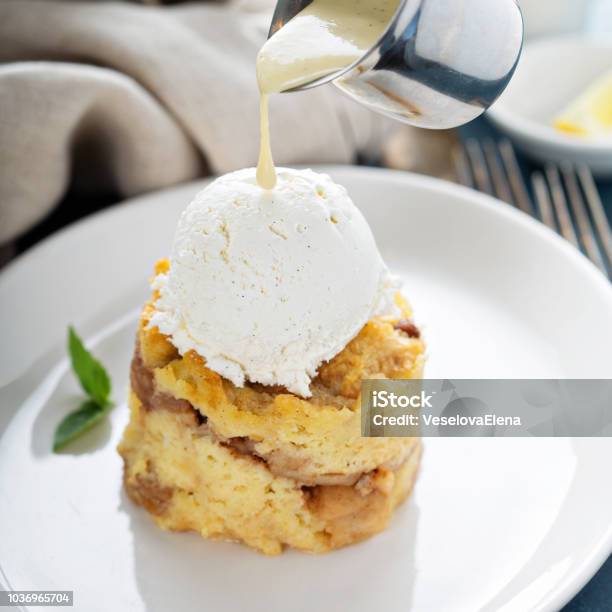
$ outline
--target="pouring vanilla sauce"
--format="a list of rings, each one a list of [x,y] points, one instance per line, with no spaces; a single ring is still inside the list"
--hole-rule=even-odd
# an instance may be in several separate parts
[[[264,189],[273,189],[276,183],[276,172],[271,151],[269,128],[268,98],[270,94],[283,92],[346,68],[361,58],[378,40],[398,8],[401,0],[315,0],[267,40],[258,54],[256,67],[260,96],[260,149],[256,175],[258,184]]]

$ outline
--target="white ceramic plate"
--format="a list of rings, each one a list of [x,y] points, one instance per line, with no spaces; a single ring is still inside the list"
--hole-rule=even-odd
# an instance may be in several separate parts
[[[594,39],[572,36],[546,38],[528,43],[525,47],[517,70],[507,89],[486,114],[502,131],[506,133],[525,154],[540,161],[586,163],[597,176],[612,176],[612,137],[587,139],[562,133],[553,128],[551,123],[555,115],[599,77],[612,69],[612,37]]]
[[[148,196],[81,222],[35,248],[0,276],[2,359],[14,380],[0,392],[0,529],[0,581],[15,589],[69,589],[75,591],[75,609],[89,612],[117,610],[303,611],[310,610],[396,611],[555,610],[578,590],[612,551],[612,491],[604,479],[612,458],[610,439],[426,439],[422,470],[413,498],[398,511],[388,531],[361,544],[319,557],[293,552],[269,559],[237,544],[204,541],[194,534],[170,534],[157,529],[143,510],[132,505],[121,489],[121,462],[114,449],[128,416],[124,403],[137,309],[147,292],[146,281],[155,258],[168,254],[177,214],[201,186],[201,182]],[[389,265],[403,277],[430,346],[429,377],[611,377],[608,347],[612,346],[612,288],[587,260],[547,229],[509,207],[474,192],[438,181],[394,172],[335,167],[327,170],[347,187],[368,218]],[[79,391],[62,355],[66,322],[73,321],[111,371],[118,403],[109,425],[89,433],[71,454],[52,455],[50,447],[54,425],[78,402]]]
[[[525,24],[525,38],[529,40],[536,37],[579,31],[584,27],[587,15],[590,11],[593,0],[518,0],[522,12]]]

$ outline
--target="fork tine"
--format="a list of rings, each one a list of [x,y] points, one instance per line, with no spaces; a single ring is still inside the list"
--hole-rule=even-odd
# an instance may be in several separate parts
[[[575,171],[571,164],[565,162],[561,167],[561,171],[563,176],[569,200],[573,213],[576,220],[581,241],[589,258],[606,276],[607,274],[606,267],[600,250],[597,244],[593,228],[589,219],[578,183]]]
[[[467,141],[465,146],[468,158],[471,164],[476,185],[479,190],[493,196],[494,195],[489,176],[489,174],[483,152],[478,141],[472,138]]]
[[[558,169],[553,164],[546,164],[545,171],[547,177],[554,207],[559,224],[561,233],[567,240],[580,250],[579,243],[571,220]]]
[[[534,210],[519,167],[513,147],[508,139],[503,139],[499,145],[499,150],[510,184],[513,196],[517,206],[524,212],[530,215],[534,215]]]
[[[607,256],[609,265],[612,267],[612,234],[602,202],[591,172],[586,166],[578,166],[578,174],[586,199],[589,208],[602,245]]]
[[[542,222],[554,231],[557,232],[557,226],[554,217],[549,191],[544,177],[542,173],[538,171],[533,173],[531,177],[534,192],[538,210]]]
[[[497,148],[492,139],[485,139],[483,143],[484,156],[488,165],[490,172],[495,194],[498,198],[514,206],[514,202],[509,184],[505,174],[504,170],[497,153]]]
[[[474,189],[474,183],[470,169],[469,162],[464,147],[460,145],[456,145],[452,150],[451,154],[457,180],[463,185]]]

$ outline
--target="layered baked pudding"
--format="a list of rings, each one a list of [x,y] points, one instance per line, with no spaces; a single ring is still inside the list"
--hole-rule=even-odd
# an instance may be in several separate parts
[[[307,171],[280,171],[276,197],[260,195],[251,170],[226,176],[209,186],[182,215],[171,258],[157,263],[152,297],[142,312],[131,369],[130,420],[118,449],[124,461],[124,484],[131,499],[145,508],[161,528],[172,530],[192,530],[207,538],[239,540],[267,554],[278,554],[285,546],[322,553],[363,539],[385,529],[395,508],[409,495],[416,477],[422,447],[418,438],[361,438],[360,385],[365,379],[422,377],[425,346],[410,310],[381,259],[366,222],[343,190],[326,177]],[[313,246],[324,251],[309,258]]]

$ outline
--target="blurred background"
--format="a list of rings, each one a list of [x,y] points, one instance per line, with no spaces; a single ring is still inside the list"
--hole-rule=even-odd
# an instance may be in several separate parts
[[[200,177],[255,165],[258,147],[257,92],[253,67],[256,53],[266,36],[274,4],[273,0],[233,0],[210,2],[147,0],[127,2],[81,2],[42,0],[3,0],[0,7],[0,267],[48,235],[76,219],[136,195]],[[553,113],[563,105],[549,94],[559,85],[525,74],[526,91],[515,91],[494,124],[484,117],[457,131],[427,131],[394,123],[355,104],[328,85],[297,94],[274,96],[270,104],[274,155],[278,164],[356,163],[408,170],[463,182],[508,200],[493,181],[499,152],[494,149],[502,136],[510,136],[518,148],[518,164],[528,198],[533,199],[531,175],[549,157],[584,162],[585,151],[569,151],[548,142],[541,125],[552,120],[540,107],[547,104]],[[551,40],[550,64],[528,69],[562,75],[563,82],[584,79],[571,85],[564,98],[578,95],[588,84],[589,48],[574,53],[574,76],[567,76],[567,62],[555,60],[557,43],[586,36],[599,41],[597,62],[612,65],[612,0],[520,0],[526,23],[526,49]],[[612,144],[594,160],[608,170],[596,176],[604,207],[610,212],[612,193]],[[478,161],[486,156],[490,175],[485,182]]]
[[[255,165],[259,142],[258,101],[254,67],[256,52],[265,40],[274,4],[273,0],[236,0],[183,3],[178,1],[80,2],[49,0],[3,0],[0,4],[0,268],[45,237],[73,221],[128,198],[200,177]],[[593,171],[603,210],[612,217],[612,139],[591,144],[553,131],[551,115],[588,88],[598,74],[612,70],[612,0],[520,0],[526,23],[526,43],[515,81],[489,114],[457,130],[433,132],[401,125],[365,110],[329,86],[274,97],[270,104],[274,156],[278,164],[357,163],[412,171],[463,183],[494,194],[542,217],[542,200],[537,198],[538,179],[557,205],[551,185],[555,170],[547,162],[581,164]],[[566,608],[567,612],[612,610],[612,560]],[[556,207],[551,222],[559,227],[563,219]],[[606,109],[612,125],[612,97]],[[576,210],[570,207],[570,218],[576,221]]]

